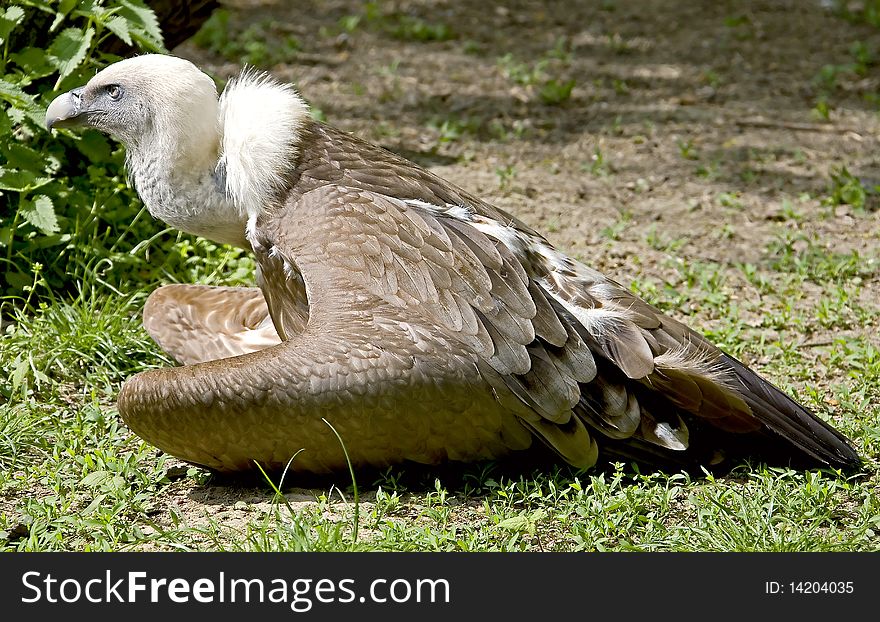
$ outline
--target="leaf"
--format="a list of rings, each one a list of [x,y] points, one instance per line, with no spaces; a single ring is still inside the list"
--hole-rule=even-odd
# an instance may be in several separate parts
[[[520,515],[502,520],[498,525],[500,527],[512,531],[526,531],[530,525],[530,521],[528,517]]]
[[[45,164],[44,155],[41,153],[24,145],[15,143],[9,144],[0,144],[0,152],[6,159],[6,165],[11,168],[20,169],[25,169],[36,172],[44,170]]]
[[[19,355],[13,363],[14,367],[10,377],[12,384],[13,391],[17,390],[25,379],[30,366],[27,360],[21,360]]]
[[[4,11],[0,10],[0,43],[4,42],[10,33],[16,26],[20,24],[25,14],[23,8],[16,6],[10,6]]]
[[[90,26],[83,32],[76,28],[67,28],[58,35],[50,46],[48,52],[49,60],[59,71],[59,81],[71,73],[85,60],[94,35],[94,29]]]
[[[129,29],[133,39],[137,40],[141,45],[155,51],[165,51],[160,25],[153,10],[138,0],[120,0],[120,9],[117,14],[129,21]]]
[[[99,486],[113,477],[113,473],[106,470],[99,470],[88,474],[80,481],[80,485],[91,488]]]
[[[0,136],[11,135],[12,127],[12,123],[10,118],[6,111],[0,108]]]
[[[29,171],[23,171],[0,168],[0,190],[13,191],[20,192],[27,191],[36,180],[36,175]]]
[[[90,504],[85,508],[79,511],[79,516],[87,516],[91,514],[100,507],[103,501],[106,497],[106,494],[97,494],[94,498]]]
[[[54,32],[60,24],[64,21],[66,16],[61,13],[57,13],[52,23],[49,28],[49,32]]]
[[[38,127],[42,127],[44,120],[44,109],[38,106],[30,95],[25,92],[18,86],[0,78],[0,101],[6,101],[13,105],[6,112],[10,119],[17,124],[22,123],[25,118],[28,118],[35,123]]]
[[[92,161],[98,163],[104,163],[111,158],[111,147],[109,142],[104,135],[96,131],[89,131],[82,134],[81,139],[76,142],[78,149]]]
[[[30,249],[44,249],[68,243],[71,239],[71,234],[50,234],[29,240]]]
[[[33,281],[33,277],[17,270],[15,271],[9,271],[2,275],[6,281],[12,288],[20,290],[31,285]]]
[[[107,28],[128,45],[133,45],[129,27],[129,21],[123,17],[119,16],[114,16],[104,24]]]
[[[38,109],[32,97],[19,88],[18,86],[0,78],[0,100],[5,100],[17,108],[26,110],[31,109]]]
[[[53,179],[46,177],[38,177],[30,171],[22,170],[5,169],[0,166],[0,190],[9,190],[19,192],[24,192],[34,190],[50,183]]]
[[[36,79],[48,76],[56,70],[49,61],[46,53],[43,49],[35,47],[27,47],[9,56],[13,62],[25,71],[29,79]]]
[[[54,206],[50,198],[44,195],[38,195],[30,205],[26,205],[22,210],[22,214],[26,220],[41,232],[46,235],[59,232],[57,217],[54,210]]]

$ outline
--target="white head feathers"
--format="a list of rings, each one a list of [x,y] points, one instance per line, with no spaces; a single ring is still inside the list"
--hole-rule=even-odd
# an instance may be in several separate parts
[[[127,122],[114,124],[109,130],[125,143],[129,150],[147,149],[191,166],[204,166],[208,157],[216,159],[218,148],[218,97],[214,81],[189,61],[177,57],[152,54],[125,59],[104,69],[90,81],[88,87],[95,89],[102,85],[115,84],[125,85],[128,95],[126,106],[120,110],[120,121]]]

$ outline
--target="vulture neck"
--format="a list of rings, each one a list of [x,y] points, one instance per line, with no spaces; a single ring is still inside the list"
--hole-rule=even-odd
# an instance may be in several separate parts
[[[218,242],[246,248],[251,247],[245,238],[246,217],[227,196],[225,182],[225,169],[218,166],[220,147],[220,134],[218,129],[211,127],[197,133],[197,140],[183,132],[177,134],[153,138],[129,149],[128,164],[135,187],[151,214],[174,228]]]
[[[128,149],[129,169],[138,192],[153,216],[180,230],[232,245],[250,249],[246,234],[247,226],[266,210],[284,203],[291,188],[291,173],[297,161],[302,130],[309,121],[308,107],[290,85],[279,83],[264,74],[247,71],[229,83],[218,101],[214,91],[196,99],[195,105],[180,107],[160,114],[150,135]]]

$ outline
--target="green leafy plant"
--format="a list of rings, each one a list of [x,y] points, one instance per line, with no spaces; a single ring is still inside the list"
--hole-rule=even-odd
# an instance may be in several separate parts
[[[552,78],[544,83],[539,92],[539,96],[544,103],[550,105],[558,105],[568,100],[576,83],[574,79],[564,80],[559,80]]]
[[[831,111],[834,107],[830,101],[853,92],[860,93],[862,99],[876,105],[877,101],[874,89],[864,87],[864,80],[878,63],[877,54],[873,47],[862,41],[854,41],[848,48],[853,61],[840,64],[826,64],[821,67],[814,77],[812,82],[816,90],[815,104],[812,112],[815,117],[821,120],[829,120]]]
[[[880,193],[880,186],[863,183],[860,179],[852,174],[844,165],[831,171],[830,175],[831,179],[828,185],[828,195],[823,201],[825,205],[833,206],[838,205],[850,205],[857,211],[863,211],[873,208]]]
[[[341,17],[334,27],[322,27],[321,32],[322,36],[337,36],[344,33],[349,35],[362,28],[376,32],[383,32],[398,40],[426,42],[452,40],[457,36],[453,29],[443,22],[432,22],[419,17],[394,11],[386,13],[379,2],[371,1],[364,3],[362,12],[357,14],[351,14]]]
[[[460,117],[450,116],[444,118],[438,117],[431,119],[427,125],[431,129],[437,133],[437,144],[441,145],[455,142],[466,135],[473,135],[477,134],[480,128],[480,124],[479,119],[470,117]]]
[[[0,10],[0,129],[0,263],[0,292],[18,296],[40,285],[61,290],[71,281],[67,275],[125,252],[117,243],[137,222],[142,206],[124,180],[122,151],[98,132],[86,132],[78,136],[64,131],[53,137],[44,127],[44,113],[49,102],[57,94],[86,82],[97,70],[118,57],[102,52],[102,45],[115,38],[144,51],[163,51],[162,35],[154,12],[139,0],[21,0]]]
[[[444,41],[452,39],[455,35],[449,26],[443,23],[434,23],[428,22],[420,18],[403,15],[399,15],[393,20],[394,22],[390,28],[390,33],[395,37],[402,40],[421,41]]]
[[[547,52],[539,59],[533,63],[520,62],[510,53],[498,58],[498,65],[505,77],[516,84],[523,86],[545,104],[550,105],[559,105],[570,99],[576,83],[575,79],[564,79],[560,74],[563,67],[567,66],[571,57],[565,53],[565,42],[557,42],[556,46]]]
[[[836,14],[854,23],[863,23],[878,27],[880,27],[880,0],[831,0],[830,5],[831,10]]]
[[[494,169],[499,181],[499,189],[505,191],[509,189],[517,173],[516,168],[511,163]]]

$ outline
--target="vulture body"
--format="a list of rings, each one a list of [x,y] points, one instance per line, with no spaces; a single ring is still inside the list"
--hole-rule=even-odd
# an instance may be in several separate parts
[[[221,471],[282,467],[298,452],[292,470],[326,473],[346,467],[344,452],[328,423],[339,433],[353,465],[380,467],[408,460],[426,464],[501,458],[542,441],[572,465],[585,468],[595,464],[600,452],[653,465],[707,466],[733,454],[804,465],[850,469],[861,463],[845,437],[735,359],[598,272],[566,256],[522,222],[405,159],[310,118],[307,107],[291,87],[246,71],[218,97],[212,80],[186,60],[152,54],[122,61],[100,72],[87,85],[57,98],[46,112],[49,127],[95,126],[126,144],[131,178],[151,214],[182,230],[253,250],[258,264],[258,289],[170,285],[153,292],[144,309],[145,329],[183,366],[140,373],[126,381],[118,398],[119,413],[133,431],[157,447],[184,460]]]

